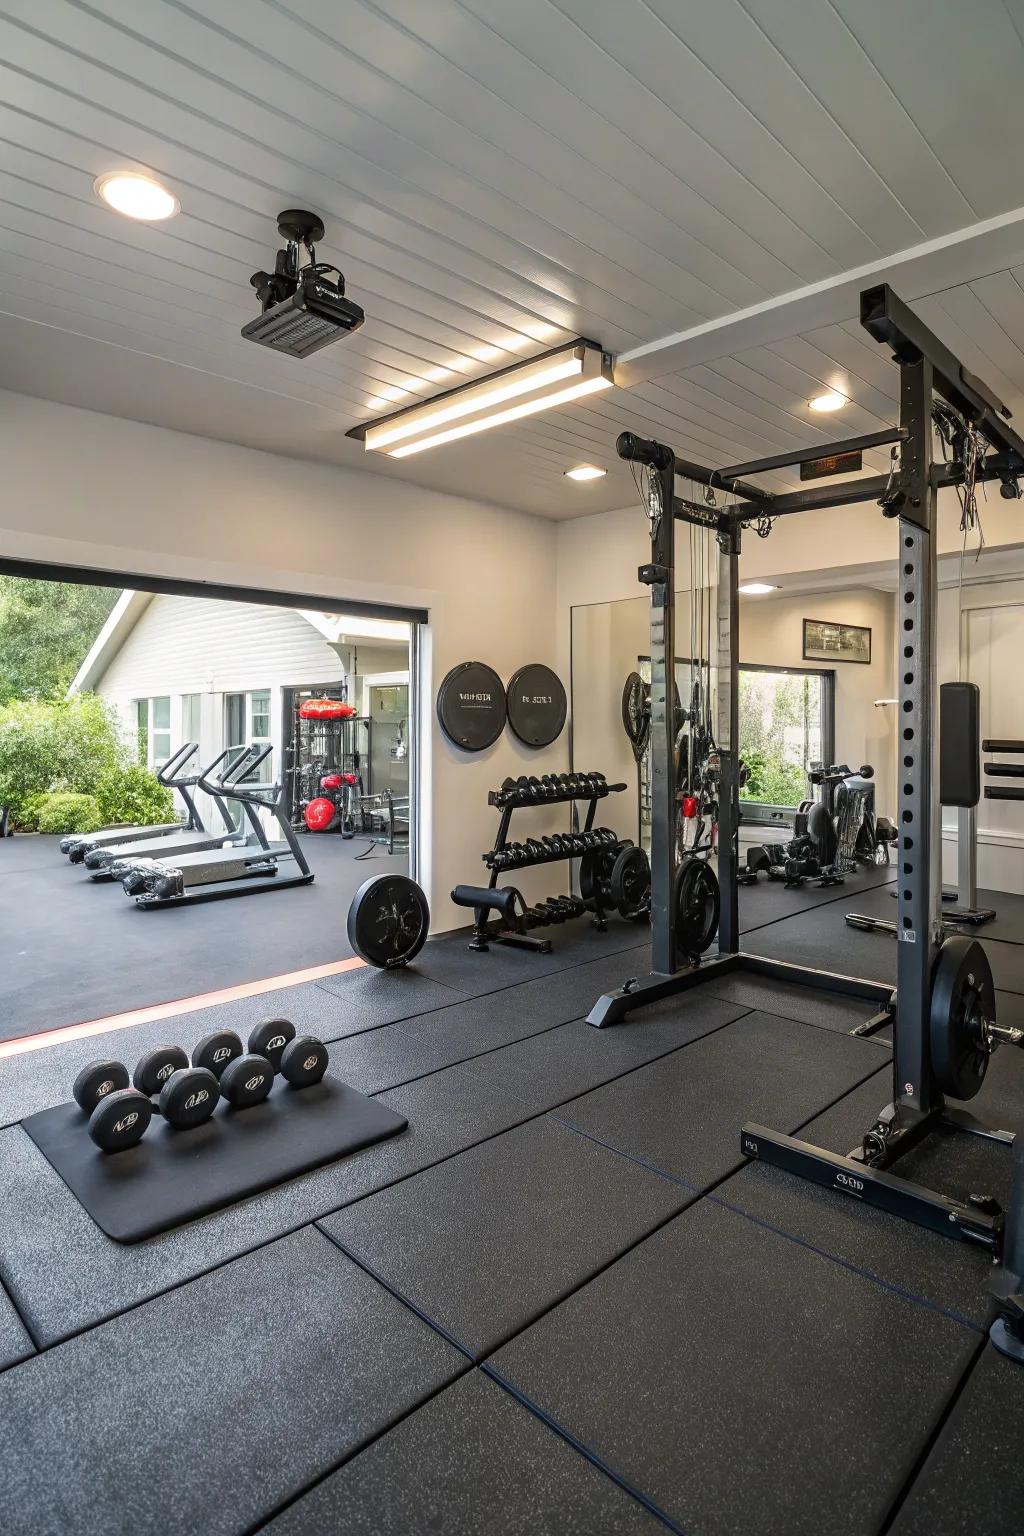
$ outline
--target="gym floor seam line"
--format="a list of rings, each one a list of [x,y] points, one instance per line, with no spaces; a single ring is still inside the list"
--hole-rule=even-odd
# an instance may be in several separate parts
[[[306,1497],[342,1468],[470,1374],[476,1369],[469,1360],[465,1368],[438,1387],[428,1392],[420,1399],[407,1407],[378,1429],[366,1435],[316,1477],[282,1501],[267,1513],[260,1515],[255,1523],[243,1528],[238,1536],[255,1536],[264,1531],[283,1513]]]
[[[548,1414],[490,1365],[482,1363],[479,1368],[492,1381],[517,1401],[651,1514],[662,1522],[676,1536],[688,1536],[685,1528],[678,1524],[641,1492],[617,1473],[556,1420]]]
[[[986,1328],[939,1304],[928,1300],[826,1249],[736,1205],[717,1194],[708,1194],[703,1197],[720,1207],[855,1274],[901,1298],[943,1316],[975,1333],[987,1334]]]
[[[924,1443],[879,1527],[876,1536],[887,1536],[915,1487],[940,1437],[988,1346],[987,1334],[983,1334],[971,1359],[953,1390],[940,1408]]]
[[[357,957],[348,957],[342,960],[229,987],[107,1016],[94,1020],[59,1026],[29,1035],[0,1041],[0,1059],[26,1054],[74,1040],[158,1021],[162,1019],[218,1006],[247,997],[260,996],[295,985],[317,984],[317,976],[335,975],[366,968],[366,962]]]

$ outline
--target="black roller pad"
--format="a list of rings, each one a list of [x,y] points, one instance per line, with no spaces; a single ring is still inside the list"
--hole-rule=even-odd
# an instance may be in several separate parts
[[[239,1112],[221,1107],[210,1121],[189,1131],[176,1131],[156,1120],[144,1140],[129,1151],[104,1155],[88,1137],[86,1121],[76,1104],[64,1104],[29,1117],[22,1126],[101,1230],[118,1242],[133,1243],[171,1229],[399,1133],[409,1124],[403,1117],[329,1075],[320,1084],[298,1092],[279,1079],[268,1100]]]

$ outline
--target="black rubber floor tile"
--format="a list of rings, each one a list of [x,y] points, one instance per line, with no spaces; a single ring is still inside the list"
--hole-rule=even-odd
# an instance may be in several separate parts
[[[886,903],[881,915],[892,916],[897,905],[883,891],[851,893],[849,903],[835,903],[814,909],[759,929],[743,942],[749,952],[847,975],[896,985],[896,945],[893,937],[885,933],[873,933],[848,927],[844,920],[845,910],[870,912],[871,896]]]
[[[990,961],[995,982],[999,990],[1019,995],[1024,994],[1024,945],[1017,943],[1009,943],[992,938],[982,933],[982,941]]]
[[[443,1532],[445,1536],[659,1536],[666,1528],[587,1459],[489,1378],[476,1371],[455,1382],[265,1527],[268,1536],[422,1536]]]
[[[346,1020],[341,1002],[311,982],[205,1009],[175,1015],[154,1022],[41,1048],[6,1059],[0,1072],[0,1126],[14,1124],[30,1114],[71,1100],[73,1082],[82,1066],[101,1057],[124,1061],[130,1070],[145,1051],[169,1042],[190,1050],[204,1036],[216,1029],[232,1029],[245,1041],[253,1026],[264,1019],[286,1017],[300,1030],[330,1040]]]
[[[314,985],[339,1001],[342,1006],[327,1038],[334,1039],[357,1033],[450,1005],[463,995],[458,987],[444,985],[412,967],[385,971],[370,966],[319,980]]]
[[[616,989],[637,970],[630,962],[637,952],[625,951],[476,998],[403,1022],[400,1027],[446,1060],[454,1062],[509,1044],[586,1015],[600,995],[610,989]],[[645,945],[643,952],[646,970],[649,951]]]
[[[4,1452],[0,1462],[0,1504],[6,1536],[38,1536],[44,1532],[86,1536],[165,1536],[168,1531],[206,1536],[244,1531],[458,1374],[465,1363],[459,1353],[314,1230],[309,1227],[0,1375]]]
[[[683,1531],[718,1536],[753,1530],[761,1536],[860,1536],[876,1530],[977,1343],[977,1334],[709,1201],[693,1206],[491,1357],[488,1367]]]
[[[330,1042],[330,1072],[364,1094],[376,1094],[424,1076],[450,1064],[420,1041],[406,1033],[402,1025],[388,1025],[359,1035],[347,1037]]]
[[[0,1132],[0,1157],[5,1173],[0,1183],[0,1275],[37,1339],[48,1345],[225,1262],[530,1117],[530,1108],[471,1064],[454,1067],[380,1095],[380,1100],[408,1118],[410,1128],[398,1136],[265,1193],[145,1242],[126,1247],[108,1239],[93,1222],[21,1128]]]
[[[552,941],[552,952],[546,955],[494,944],[484,954],[468,950],[468,930],[446,935],[430,941],[414,963],[419,973],[467,995],[476,996],[578,966],[588,961],[649,944],[647,929],[612,917],[606,932],[600,933],[586,920],[542,930],[539,935]]]
[[[491,1082],[500,1083],[528,1103],[534,1112],[550,1109],[622,1074],[679,1049],[742,1016],[746,1009],[696,992],[661,1003],[631,1016],[627,1023],[597,1030],[581,1019],[495,1051],[478,1063]]]
[[[872,1042],[813,1028],[764,1013],[751,1013],[703,1040],[560,1107],[558,1118],[621,1152],[696,1188],[706,1188],[743,1162],[738,1146],[741,1123],[750,1119],[790,1131],[877,1070],[881,1051]],[[626,1025],[607,1031],[612,1034],[631,1027]]]
[[[846,876],[843,886],[820,887],[812,883],[789,889],[781,882],[769,881],[765,875],[753,886],[739,887],[740,932],[746,934],[772,923],[818,908],[840,903],[845,899],[872,891],[895,880],[894,868],[883,868],[875,870],[860,870],[854,875]],[[752,940],[747,947],[757,949]]]
[[[714,1197],[932,1307],[937,1308],[981,1329],[991,1313],[986,1288],[992,1261],[987,1250],[934,1233],[841,1194],[755,1160],[719,1186]],[[959,1195],[973,1189],[994,1193],[992,1171],[1005,1168],[1004,1189],[1010,1173],[1007,1149],[963,1135],[939,1140],[926,1152],[904,1159],[894,1169],[944,1192]],[[845,1154],[855,1147],[892,1094],[892,1074],[887,1068],[797,1133],[808,1142]]]
[[[715,996],[741,1004],[748,1008],[847,1033],[878,1012],[878,1006],[868,1001],[833,992],[740,972],[707,983],[707,991]]]
[[[4,1291],[0,1288],[0,1372],[34,1353],[34,1346],[19,1317],[15,1307]]]
[[[1000,1355],[991,1345],[986,1345],[893,1525],[891,1536],[1019,1536],[1024,1524],[1024,1460],[1019,1452],[1024,1435],[1024,1368]]]
[[[686,1204],[689,1192],[546,1118],[523,1125],[326,1218],[319,1224],[351,1254],[477,1359],[489,1352]]]

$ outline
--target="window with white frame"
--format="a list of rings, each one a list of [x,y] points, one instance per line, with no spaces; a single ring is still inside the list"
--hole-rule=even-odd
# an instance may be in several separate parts
[[[202,711],[202,694],[184,694],[181,698],[181,741],[195,742],[200,745],[200,755],[202,755],[201,719]]]
[[[225,747],[238,750],[250,743],[260,748],[271,744],[271,694],[269,688],[242,693],[232,693],[224,695],[224,727]],[[273,757],[270,753],[260,766],[257,777],[260,782],[269,782],[273,776]]]
[[[164,765],[171,755],[171,703],[170,696],[158,696],[136,700],[136,718],[139,758],[146,766],[155,771]]]

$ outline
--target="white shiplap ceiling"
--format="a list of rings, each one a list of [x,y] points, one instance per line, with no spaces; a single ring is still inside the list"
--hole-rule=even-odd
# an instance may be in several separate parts
[[[0,0],[0,385],[174,428],[375,471],[559,518],[624,504],[634,493],[612,445],[623,426],[665,437],[681,452],[717,465],[891,423],[896,372],[845,309],[824,324],[747,347],[725,328],[720,354],[572,407],[399,463],[366,454],[344,435],[356,423],[581,334],[617,353],[759,304],[1024,205],[1024,0],[634,0],[15,0]],[[299,205],[320,211],[329,230],[319,254],[338,263],[369,318],[361,332],[302,363],[242,342],[238,329],[256,310],[248,274],[272,261],[279,209]],[[1024,407],[1024,267],[1007,260],[914,306],[1012,406]],[[182,213],[167,225],[141,226],[104,209],[91,189],[99,172],[132,165],[154,171],[181,197]],[[813,418],[805,401],[824,386],[839,387],[853,402],[839,417]],[[607,467],[608,479],[577,487],[562,472],[581,460]],[[884,448],[865,461],[873,473],[888,462]]]

